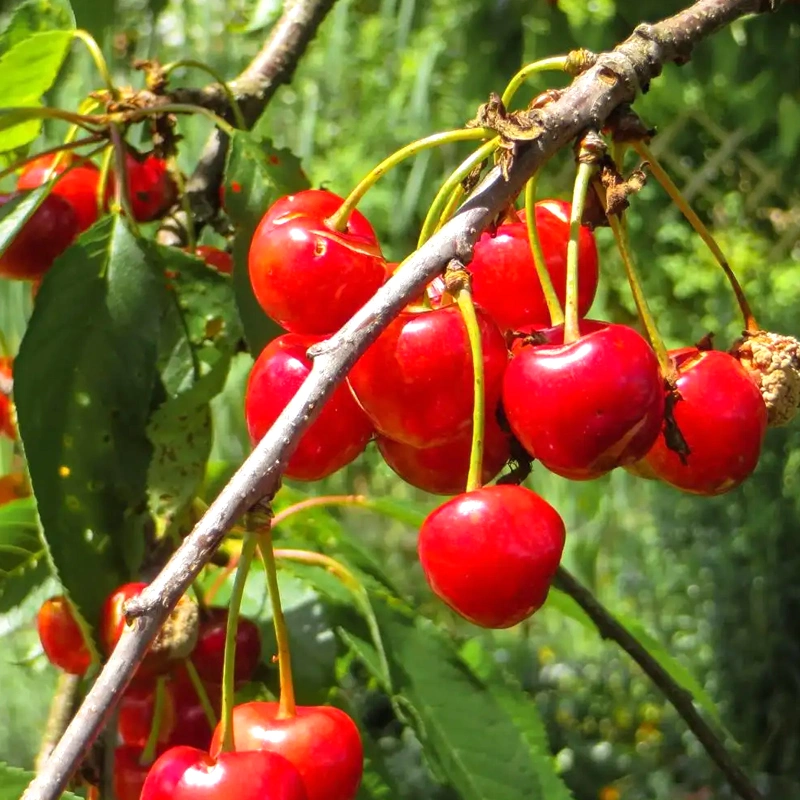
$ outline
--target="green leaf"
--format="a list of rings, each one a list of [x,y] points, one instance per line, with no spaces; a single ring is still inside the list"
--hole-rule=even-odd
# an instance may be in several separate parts
[[[550,588],[544,609],[553,609],[565,616],[579,623],[581,626],[590,631],[596,632],[596,627],[591,619],[574,599],[559,589]]]
[[[34,33],[53,30],[73,30],[75,26],[75,17],[67,0],[27,0],[16,5],[13,11],[5,18],[4,23],[0,22],[0,53],[4,53]]]
[[[308,188],[309,183],[300,166],[299,160],[288,150],[275,148],[269,140],[262,140],[251,133],[236,131],[230,142],[225,173],[225,209],[237,229],[233,251],[234,265],[233,278],[236,300],[250,351],[256,356],[265,345],[281,332],[281,328],[263,312],[253,293],[247,266],[247,258],[253,233],[265,210],[281,196]]]
[[[23,195],[18,195],[0,208],[0,257],[6,251],[23,226],[27,223],[41,204],[52,188],[53,183],[49,182]]]
[[[71,0],[78,26],[86,30],[102,45],[106,34],[112,30],[117,17],[118,0],[104,0],[100,3],[95,0]]]
[[[27,595],[41,584],[50,574],[47,551],[40,532],[35,505],[33,498],[26,498],[3,504],[0,508],[0,613],[5,613],[22,602]]]
[[[156,348],[167,294],[149,244],[133,235],[121,218],[111,216],[94,226],[60,257],[45,276],[15,366],[15,388],[19,425],[46,541],[60,579],[89,624],[94,626],[105,595],[136,571],[147,519],[145,485],[152,449],[145,433],[156,381]]]
[[[34,773],[0,762],[0,800],[18,800],[28,785],[34,779]],[[65,792],[60,795],[63,800],[83,800],[80,796],[70,792]]]
[[[402,523],[414,529],[419,529],[427,516],[426,512],[418,509],[413,502],[404,500],[400,502],[384,498],[368,498],[365,503],[364,507],[381,515]]]
[[[3,77],[0,87],[0,107],[39,107],[41,98],[54,82],[68,51],[73,34],[69,31],[43,31],[34,33],[20,41],[0,57],[0,73]],[[34,140],[41,129],[41,119],[17,123],[14,129],[7,130],[0,139],[0,151],[12,150]]]

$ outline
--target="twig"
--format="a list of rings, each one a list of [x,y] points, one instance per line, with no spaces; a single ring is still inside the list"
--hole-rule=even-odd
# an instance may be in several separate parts
[[[408,259],[339,332],[313,349],[313,370],[266,435],[228,483],[155,580],[127,606],[131,622],[47,764],[24,793],[23,800],[54,800],[100,729],[169,612],[239,518],[263,498],[271,498],[279,484],[282,469],[301,436],[360,355],[399,312],[454,258],[468,264],[475,239],[524,187],[526,182],[548,159],[589,127],[600,128],[616,106],[633,100],[639,90],[660,73],[665,63],[685,60],[693,44],[745,14],[767,10],[764,0],[701,0],[688,9],[660,23],[638,27],[632,36],[611,53],[600,55],[596,65],[579,76],[561,96],[537,112],[538,134],[515,146],[515,157],[505,178],[500,168],[493,169],[456,215]]]
[[[662,692],[697,738],[709,756],[721,770],[736,793],[744,800],[763,800],[763,796],[740,768],[721,740],[696,709],[690,693],[679,686],[651,654],[597,599],[589,589],[584,586],[562,566],[558,571],[554,585],[574,599],[592,621],[603,639],[614,640],[638,664],[643,671]]]
[[[65,731],[78,703],[78,692],[81,680],[80,676],[60,672],[56,685],[55,691],[50,706],[44,732],[36,760],[37,771],[48,760],[53,750]]]
[[[300,59],[321,23],[334,4],[336,0],[294,0],[287,3],[284,11],[261,50],[243,72],[228,84],[228,90],[236,100],[248,127],[252,127],[280,85],[290,80]],[[227,149],[228,136],[216,129],[210,136],[193,173],[187,182],[186,191],[197,233],[215,216],[219,207],[219,190],[222,180]],[[233,116],[228,94],[219,84],[215,83],[198,90],[186,89],[171,93],[171,102],[203,106],[227,118]],[[173,246],[183,246],[187,243],[188,217],[182,208],[163,221],[157,237],[160,243]]]

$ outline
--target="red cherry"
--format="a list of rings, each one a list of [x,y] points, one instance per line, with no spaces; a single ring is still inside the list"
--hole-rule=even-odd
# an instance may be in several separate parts
[[[195,249],[195,255],[220,273],[230,275],[233,270],[233,259],[231,254],[216,247],[205,245],[198,245]]]
[[[288,464],[285,474],[291,478],[307,481],[318,480],[331,474],[350,462],[363,451],[372,435],[372,426],[345,386],[340,386],[302,437]],[[312,365],[305,352],[318,339],[292,334],[283,334],[267,345],[256,361],[251,372],[245,396],[245,415],[251,440],[256,444],[269,429],[310,372]]]
[[[145,781],[152,765],[142,763],[142,748],[124,745],[115,749],[114,756],[113,789],[116,800],[139,800]]]
[[[2,384],[13,380],[13,359],[10,357],[0,357],[0,437],[4,436],[15,441],[17,435],[14,423],[14,418],[12,404],[10,396],[4,392]]]
[[[616,467],[637,461],[650,449],[663,424],[665,396],[664,385],[655,355],[643,338],[631,328],[613,324],[588,334],[569,344],[548,344],[523,348],[512,360],[506,373],[503,390],[503,405],[512,430],[527,451],[554,473],[576,480],[593,479]]]
[[[0,277],[32,280],[41,277],[52,265],[55,259],[63,253],[73,241],[79,231],[77,217],[71,205],[63,198],[52,193],[47,196],[21,229],[0,258]],[[18,195],[0,195],[0,206],[4,205]]]
[[[74,616],[68,600],[65,596],[61,595],[46,600],[40,608],[37,617],[37,626],[40,640],[45,653],[49,661],[64,672],[83,676],[91,665],[91,656],[82,631]]]
[[[221,684],[222,680],[225,640],[228,611],[222,608],[209,608],[205,619],[201,622],[198,641],[192,655],[192,660],[201,679],[208,682]],[[239,616],[238,623],[235,656],[234,679],[237,684],[249,681],[253,676],[261,657],[261,641],[258,626],[250,620]]]
[[[178,188],[169,173],[166,161],[151,154],[142,158],[139,154],[135,155],[129,151],[126,155],[127,182],[132,212],[135,220],[142,222],[152,221],[163,216],[178,198]],[[114,189],[112,184],[112,194]]]
[[[466,435],[452,442],[428,448],[417,448],[393,441],[380,435],[376,437],[377,446],[388,465],[406,482],[420,489],[434,494],[453,495],[465,490],[469,468],[472,434],[470,429]],[[482,482],[487,483],[497,475],[510,457],[508,437],[493,418],[486,419],[485,431]]]
[[[202,750],[185,746],[173,747],[161,755],[151,768],[141,792],[141,800],[224,800],[228,798],[239,800],[308,800],[299,772],[284,758],[272,752],[254,750],[219,753],[215,759]]]
[[[98,194],[101,172],[91,161],[79,160],[79,163],[55,181],[51,193],[62,197],[73,209],[76,215],[79,230],[83,231],[89,228],[98,219]],[[50,154],[38,158],[30,162],[21,170],[17,185],[18,190],[25,190],[37,188],[46,182],[50,174],[52,166],[58,154]],[[72,153],[62,153],[54,172],[57,176],[63,174],[76,160]]]
[[[338,232],[328,226],[323,216],[307,214],[286,214],[274,216],[270,208],[262,219],[252,239],[248,259],[249,275],[256,298],[269,316],[289,331],[312,335],[325,335],[336,331],[363,305],[386,280],[387,267],[374,235],[359,234],[354,231]]]
[[[421,448],[443,444],[463,438],[471,427],[473,403],[473,369],[466,328],[456,305],[425,311],[403,311],[386,329],[353,367],[348,379],[351,389],[379,432],[394,441]],[[486,313],[477,309],[482,341],[485,378],[485,400],[487,409],[496,407],[500,395],[502,376],[507,364],[507,352],[502,335]]]
[[[522,222],[502,223],[494,232],[484,232],[477,243],[469,269],[472,275],[472,287],[474,298],[495,320],[502,329],[512,329],[531,324],[549,324],[550,317],[531,253],[523,211]],[[565,302],[566,284],[566,256],[569,233],[570,204],[562,201],[548,200],[535,204],[535,218],[546,266],[562,306]],[[582,227],[579,236],[579,313],[582,317],[587,313],[594,299],[598,282],[598,263],[597,250],[593,234],[586,227]]]
[[[341,206],[344,201],[342,197],[330,191],[322,189],[308,189],[292,195],[288,195],[280,198],[269,208],[260,222],[260,226],[269,227],[284,223],[288,219],[299,216],[306,216],[321,220],[331,217]],[[365,216],[356,209],[348,217],[347,232],[364,237],[376,243],[377,239],[374,229]]]
[[[170,689],[175,705],[175,724],[168,743],[171,746],[185,745],[206,750],[210,747],[214,727],[210,722],[184,667],[180,666],[174,672],[174,679],[170,684]],[[203,682],[203,685],[208,699],[215,714],[218,719],[221,709],[221,685]]]
[[[141,686],[133,685],[128,688],[120,700],[118,708],[118,735],[123,744],[141,748],[144,748],[148,740],[154,720],[156,688],[152,686]],[[176,721],[175,703],[169,685],[164,685],[164,701],[159,726],[158,741],[163,744],[169,741],[175,727]]]
[[[432,590],[448,605],[467,620],[486,628],[505,628],[516,624],[528,617],[544,603],[563,551],[565,536],[564,521],[551,506],[535,493],[521,486],[495,485],[459,495],[443,504],[428,516],[420,529],[418,547],[420,562]]]
[[[662,432],[646,457],[646,463],[658,478],[685,491],[702,495],[718,495],[731,490],[743,482],[753,471],[757,465],[767,425],[767,411],[760,392],[736,358],[727,353],[684,348],[672,353],[679,373],[677,387],[681,398],[673,407],[674,419],[689,448],[686,465],[682,463],[679,455],[668,447]]]
[[[278,754],[289,760],[301,775],[309,800],[353,800],[357,794],[363,770],[363,755],[361,739],[357,726],[346,713],[336,708],[324,706],[296,708],[296,716],[278,719],[278,703],[266,702],[250,702],[234,707],[233,712],[234,737],[237,748],[245,750],[261,750]],[[210,752],[218,753],[221,741],[221,731],[218,725]]]

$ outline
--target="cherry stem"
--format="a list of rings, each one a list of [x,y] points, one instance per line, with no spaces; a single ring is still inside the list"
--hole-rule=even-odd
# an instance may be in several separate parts
[[[439,230],[452,216],[455,212],[465,194],[464,186],[461,182],[451,193],[436,225],[435,230]]]
[[[205,63],[192,59],[181,59],[170,63],[162,67],[162,71],[165,76],[179,68],[194,68],[205,72],[217,81],[225,94],[231,108],[236,124],[239,129],[246,130],[248,127],[239,103],[230,87],[217,71]]]
[[[92,134],[99,134],[103,132],[103,125],[101,121],[90,115],[83,115],[59,109],[43,107],[6,107],[0,109],[0,130],[34,119],[53,119],[72,124]]]
[[[536,174],[526,183],[524,197],[525,217],[531,251],[535,268],[543,293],[550,317],[551,325],[555,326],[564,323],[564,314],[553,284],[551,276],[547,268],[539,237],[535,219],[535,201],[538,178]]]
[[[159,676],[157,679],[154,692],[154,698],[153,717],[149,734],[141,755],[141,764],[150,764],[154,759],[161,729],[163,719],[166,700],[166,680],[164,676]]]
[[[635,141],[631,144],[640,156],[649,162],[650,170],[663,188],[710,250],[724,273],[733,291],[744,319],[745,330],[752,333],[757,332],[761,329],[757,322],[741,285],[735,275],[727,259],[707,227],[683,196],[681,192],[657,159],[650,148],[642,141]]]
[[[106,209],[106,191],[111,170],[112,161],[114,160],[115,151],[114,147],[109,147],[104,152],[100,167],[100,174],[98,182],[97,195],[97,202],[98,216],[102,216]]]
[[[466,489],[467,493],[481,488],[483,473],[483,458],[485,429],[485,397],[484,386],[485,380],[482,347],[481,332],[472,297],[468,274],[460,267],[456,272],[458,285],[452,293],[456,300],[467,331],[472,359],[473,371],[473,421],[470,460]]]
[[[659,331],[643,290],[640,276],[634,260],[628,236],[627,224],[623,218],[608,213],[607,217],[624,266],[637,311],[647,333],[648,338],[657,358],[662,374],[667,380],[674,381],[677,377],[675,369]],[[601,182],[596,179],[593,185],[601,203],[605,208],[606,198],[606,192]]]
[[[131,203],[126,162],[126,156],[127,152],[124,140],[118,126],[114,122],[108,126],[113,145],[115,167],[115,196],[117,208],[123,210],[134,233],[138,234],[138,226],[134,217]]]
[[[212,705],[209,699],[206,689],[198,672],[191,658],[187,658],[184,663],[185,669],[211,730],[215,729],[218,721]]]
[[[70,141],[60,144],[48,149],[31,154],[15,163],[9,167],[0,172],[0,180],[19,170],[26,165],[40,158],[66,151],[70,151],[103,141],[103,137],[98,134],[87,136],[78,140]]]
[[[313,508],[329,506],[366,506],[369,502],[367,498],[362,495],[328,495],[315,497],[305,499],[289,506],[274,515],[272,522],[272,528],[283,522],[289,517],[299,512]]]
[[[178,114],[197,114],[205,116],[209,119],[221,130],[229,136],[235,135],[235,129],[229,122],[219,115],[208,109],[198,105],[182,103],[171,103],[155,107],[138,109],[120,116],[127,122],[138,122],[151,116],[171,113]]]
[[[226,752],[235,750],[233,723],[235,656],[239,612],[248,573],[258,541],[257,534],[248,532],[243,541],[242,550],[237,567],[229,602],[225,641],[223,668],[221,725],[222,751]]]
[[[567,249],[567,269],[564,338],[564,344],[576,341],[580,337],[578,288],[579,278],[579,238],[587,193],[593,176],[597,168],[593,163],[585,162],[579,162],[574,188],[570,216],[570,231]]]
[[[480,164],[494,153],[499,146],[500,138],[496,137],[487,142],[461,163],[457,169],[450,175],[440,188],[429,209],[422,227],[418,241],[418,248],[422,246],[434,233],[443,215],[444,210],[448,205],[452,194],[460,187],[463,180]]]
[[[87,48],[112,98],[116,100],[119,96],[119,92],[112,79],[107,63],[97,42],[86,30],[78,29],[72,32],[73,38],[82,41]]]
[[[288,629],[283,612],[277,575],[275,555],[272,537],[272,525],[276,524],[274,518],[271,526],[266,526],[261,530],[258,542],[259,551],[264,564],[273,618],[273,623],[276,640],[279,672],[280,694],[277,718],[282,719],[294,717],[296,713],[296,707],[291,664],[291,655]]]
[[[369,172],[351,192],[337,211],[326,220],[326,224],[334,230],[341,232],[345,231],[349,217],[368,190],[386,173],[406,159],[423,151],[439,146],[452,143],[485,139],[494,136],[494,131],[478,127],[472,128],[460,129],[437,133],[411,143],[400,149],[388,157]]]
[[[190,200],[186,191],[186,182],[182,173],[177,164],[177,159],[170,159],[169,172],[177,187],[181,207],[186,217],[187,222],[185,230],[186,234],[186,247],[189,253],[194,254],[197,246],[196,233],[193,215]]]
[[[507,109],[518,90],[529,77],[544,71],[565,71],[568,61],[568,56],[559,56],[545,59],[525,65],[514,76],[507,86],[502,96],[502,103]]]

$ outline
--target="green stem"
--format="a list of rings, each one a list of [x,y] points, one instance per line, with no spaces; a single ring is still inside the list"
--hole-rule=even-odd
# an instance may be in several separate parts
[[[70,151],[103,141],[103,137],[99,135],[92,135],[79,140],[63,143],[48,149],[31,154],[16,162],[12,166],[0,171],[0,180],[19,170],[28,164],[40,158],[59,153],[63,151]]]
[[[237,127],[245,131],[248,127],[240,106],[236,98],[228,85],[218,72],[208,65],[193,59],[181,59],[165,65],[161,70],[166,75],[178,68],[191,68],[198,69],[205,72],[217,81],[222,88],[229,102]]]
[[[465,194],[465,190],[463,184],[459,183],[451,193],[449,198],[436,224],[437,231],[450,219],[457,209],[461,202]]]
[[[212,111],[203,107],[191,104],[172,103],[150,108],[141,109],[124,115],[125,122],[135,122],[145,119],[150,116],[170,113],[179,114],[197,114],[205,116],[209,119],[221,130],[225,133],[230,136],[234,135],[236,129],[226,120]]]
[[[245,536],[239,561],[236,572],[229,602],[223,666],[222,703],[221,717],[222,723],[221,738],[222,742],[221,751],[226,752],[235,750],[233,727],[234,683],[236,639],[240,606],[250,565],[258,542],[257,534],[248,532]]]
[[[473,366],[473,427],[469,469],[466,488],[467,493],[482,488],[483,462],[485,415],[484,369],[481,334],[469,283],[467,278],[455,292],[454,295],[467,330]]]
[[[535,268],[544,296],[550,317],[551,325],[555,326],[564,323],[564,314],[553,284],[551,276],[547,268],[539,237],[535,219],[535,201],[538,178],[536,174],[526,184],[524,196],[525,216],[530,246]]]
[[[461,163],[457,169],[449,176],[440,189],[430,207],[427,214],[421,230],[418,242],[418,248],[422,246],[435,232],[438,222],[450,199],[452,194],[465,178],[481,163],[495,152],[499,145],[500,137],[496,137],[487,142]]]
[[[53,119],[76,125],[92,134],[100,134],[103,130],[103,123],[89,115],[82,115],[60,109],[40,107],[6,107],[0,109],[0,131],[29,120],[36,119]]]
[[[73,38],[78,39],[83,42],[89,51],[92,58],[107,88],[113,99],[118,99],[119,93],[113,81],[106,61],[99,46],[94,38],[86,31],[81,29],[73,30]]]
[[[264,564],[273,618],[273,623],[276,640],[280,688],[279,708],[277,718],[282,719],[294,717],[296,712],[296,707],[291,664],[291,654],[288,630],[282,608],[276,566],[275,554],[270,526],[263,529],[260,535],[259,550]]]
[[[579,272],[578,268],[579,246],[579,238],[584,208],[588,189],[596,168],[593,164],[580,162],[578,168],[573,193],[570,217],[570,235],[567,250],[567,272],[564,337],[565,344],[575,341],[580,337],[578,299]]]
[[[132,210],[129,190],[126,157],[127,151],[123,137],[116,123],[110,123],[109,130],[113,146],[115,165],[115,196],[117,208],[124,210],[134,234],[138,235],[138,225]]]
[[[437,133],[411,143],[400,149],[385,159],[366,175],[347,197],[341,207],[331,216],[327,222],[334,230],[345,231],[349,216],[366,193],[383,175],[406,159],[423,151],[442,145],[464,141],[479,140],[494,136],[494,131],[482,128],[467,128]]]
[[[184,663],[187,674],[191,683],[211,729],[215,729],[218,721],[202,680],[194,664],[189,657]]]
[[[144,764],[150,764],[154,759],[161,729],[166,699],[166,678],[163,676],[159,676],[156,682],[153,715],[150,732],[141,756],[141,762]]]
[[[511,80],[502,95],[502,101],[505,107],[508,108],[517,91],[528,78],[543,71],[564,71],[568,61],[567,56],[559,56],[545,59],[525,65]]]
[[[625,220],[609,213],[607,217],[625,268],[626,274],[638,313],[647,333],[649,340],[658,360],[663,376],[669,380],[675,378],[673,365],[669,357],[667,349],[659,332],[642,287],[641,279],[635,264],[628,237],[627,227]],[[605,192],[601,183],[595,179],[594,187],[602,203],[605,207]]]
[[[101,216],[107,211],[107,187],[112,163],[115,153],[114,147],[109,147],[104,152],[100,167],[100,174],[98,182],[97,197],[98,215]]]
[[[727,259],[707,227],[685,199],[680,191],[646,144],[642,141],[634,141],[632,145],[638,154],[649,162],[650,170],[663,188],[710,250],[725,274],[728,281],[733,291],[744,319],[745,328],[749,332],[756,332],[761,329],[756,320],[744,292]]]

